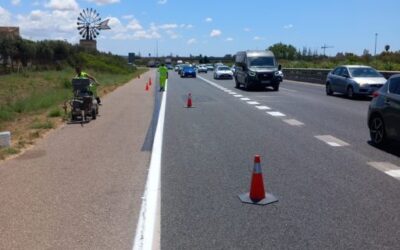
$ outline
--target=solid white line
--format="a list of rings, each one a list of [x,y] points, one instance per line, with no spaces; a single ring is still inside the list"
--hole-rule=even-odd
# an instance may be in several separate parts
[[[262,110],[270,110],[271,108],[267,106],[255,106],[257,109]]]
[[[241,100],[246,101],[250,101],[252,99],[248,98],[240,98]]]
[[[138,222],[136,232],[133,248],[134,250],[151,249],[153,248],[154,238],[160,238],[155,236],[156,220],[159,215],[157,213],[157,209],[160,193],[160,182],[161,164],[162,148],[164,125],[168,83],[166,81],[165,90],[163,93],[161,105],[153,145],[149,169],[144,193]]]
[[[324,142],[329,145],[334,147],[349,146],[350,144],[335,137],[330,135],[318,135],[314,137]]]
[[[247,103],[251,105],[258,105],[261,103],[254,101],[248,101]]]
[[[268,114],[272,116],[278,117],[282,117],[286,116],[286,115],[280,112],[265,112]]]

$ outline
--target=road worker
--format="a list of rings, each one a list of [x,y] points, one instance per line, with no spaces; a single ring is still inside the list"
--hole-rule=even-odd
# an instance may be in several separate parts
[[[92,93],[93,95],[96,99],[98,104],[101,105],[101,101],[98,95],[97,94],[97,86],[99,85],[95,78],[92,76],[83,71],[82,70],[80,66],[78,66],[75,68],[77,76],[75,77],[80,78],[85,78],[89,79],[93,82],[90,86],[89,89]]]
[[[160,87],[160,91],[164,91],[165,89],[165,85],[166,81],[168,78],[168,71],[167,67],[163,64],[160,64],[162,65],[158,68],[159,76]]]

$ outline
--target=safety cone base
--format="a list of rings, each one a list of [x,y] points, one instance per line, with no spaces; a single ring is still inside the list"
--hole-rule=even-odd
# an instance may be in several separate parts
[[[265,205],[273,203],[278,201],[278,200],[274,195],[270,193],[266,193],[265,196],[265,198],[259,201],[253,201],[250,197],[249,193],[245,193],[240,195],[239,194],[239,199],[244,203],[254,204],[255,205]]]

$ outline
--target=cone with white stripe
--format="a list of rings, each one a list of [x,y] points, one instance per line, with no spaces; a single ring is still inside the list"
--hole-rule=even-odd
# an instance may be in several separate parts
[[[258,154],[254,158],[254,165],[251,182],[250,192],[239,195],[240,200],[244,203],[256,204],[257,205],[266,205],[275,202],[279,201],[278,200],[274,195],[270,193],[266,193],[265,191],[262,172],[261,169],[261,158]]]

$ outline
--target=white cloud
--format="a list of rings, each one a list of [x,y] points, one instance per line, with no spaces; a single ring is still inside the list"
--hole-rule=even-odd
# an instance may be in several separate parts
[[[181,28],[185,28],[190,29],[194,27],[192,24],[180,24],[179,27]]]
[[[120,2],[120,0],[88,0],[89,2],[93,2],[97,4],[98,5],[104,5],[116,3]]]
[[[50,0],[45,6],[48,8],[55,10],[61,10],[66,11],[77,10],[79,7],[76,1],[74,0]]]
[[[205,18],[205,22],[211,22],[214,20],[210,17],[206,17],[208,18]]]
[[[132,19],[134,20],[131,20],[127,26],[127,29],[134,30],[142,30],[143,28],[137,19]]]
[[[168,34],[171,39],[175,39],[179,38],[179,35],[173,30],[166,30],[166,32],[164,33]]]
[[[234,40],[232,37],[228,37],[227,39],[226,37],[226,41],[230,42]]]
[[[20,0],[11,0],[11,3],[14,5],[19,5],[20,4]]]
[[[221,31],[217,29],[213,29],[210,34],[211,37],[217,37],[221,35],[223,33]]]
[[[286,29],[290,29],[294,27],[294,25],[293,24],[290,24],[286,25],[282,28]]]
[[[263,40],[263,38],[258,36],[254,36],[253,40],[260,41],[258,40]]]
[[[245,33],[246,32],[250,32],[252,30],[249,28],[244,28]]]
[[[9,12],[5,9],[0,6],[0,17],[1,15],[0,21],[0,25],[4,25],[6,26],[10,25],[11,17],[11,13]]]
[[[75,11],[55,10],[51,11],[45,10],[32,10],[29,14],[25,15],[17,15],[15,21],[13,21],[13,25],[19,26],[21,31],[22,36],[32,40],[55,39],[66,39],[70,42],[77,42],[79,39],[79,34],[76,28],[76,19],[79,13],[78,9]]]
[[[167,3],[167,0],[159,0],[157,3],[162,5]]]
[[[192,45],[190,44],[195,44],[197,42],[195,38],[192,38],[188,40],[187,43],[187,44]]]
[[[126,15],[122,16],[122,19],[126,19],[127,20],[132,19],[135,17],[132,15]]]
[[[174,29],[178,28],[178,25],[176,24],[165,24],[158,26],[158,28],[163,29]]]

